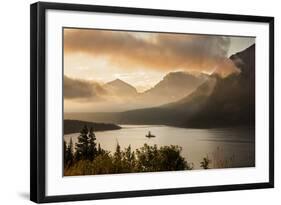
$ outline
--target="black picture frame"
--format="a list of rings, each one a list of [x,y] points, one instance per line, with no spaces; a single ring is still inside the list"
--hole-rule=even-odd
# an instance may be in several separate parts
[[[35,202],[39,203],[84,200],[91,200],[115,198],[132,197],[163,195],[221,191],[269,188],[274,188],[274,17],[237,15],[210,13],[149,9],[141,8],[111,7],[107,6],[55,3],[39,2],[31,5],[30,10],[30,199]],[[46,183],[45,179],[46,173],[46,169],[45,160],[46,156],[45,152],[46,148],[46,131],[45,124],[46,104],[45,59],[45,51],[46,45],[45,41],[46,11],[47,9],[75,11],[129,14],[176,17],[186,18],[205,19],[225,20],[255,22],[261,22],[269,24],[269,84],[269,175],[269,181],[261,183],[238,184],[234,184],[215,186],[209,186],[186,188],[178,188],[151,190],[130,191],[99,193],[80,194],[52,196],[46,196],[45,187]]]

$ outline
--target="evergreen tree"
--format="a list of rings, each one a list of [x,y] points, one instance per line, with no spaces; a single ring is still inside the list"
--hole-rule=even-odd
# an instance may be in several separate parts
[[[73,142],[71,137],[70,140],[68,148],[70,154],[72,157],[74,153],[73,150]]]
[[[64,166],[66,166],[67,162],[67,145],[65,139],[64,142],[64,148],[63,146],[64,152]]]
[[[100,145],[100,143],[98,143],[98,146],[97,155],[101,155],[102,153],[102,149]]]
[[[67,151],[66,149],[67,155],[67,161],[68,165],[71,165],[72,164],[74,159],[73,146],[72,138],[71,138],[68,146],[67,147]]]
[[[122,155],[121,148],[118,142],[117,143],[116,150],[113,157],[114,171],[116,173],[121,173],[122,169]]]
[[[86,125],[85,125],[83,129],[80,131],[80,135],[78,137],[78,142],[76,144],[76,151],[75,155],[76,160],[87,159],[88,157],[88,150],[89,144],[88,133],[88,129]]]
[[[88,154],[87,158],[90,160],[92,160],[96,157],[97,153],[96,141],[96,137],[93,131],[93,128],[91,128],[89,132],[88,138],[89,138],[88,150]]]
[[[136,160],[134,151],[131,150],[131,145],[129,145],[127,149],[126,147],[125,150],[123,153],[124,157],[123,155],[123,165],[125,169],[126,172],[133,172],[135,168],[136,164]]]

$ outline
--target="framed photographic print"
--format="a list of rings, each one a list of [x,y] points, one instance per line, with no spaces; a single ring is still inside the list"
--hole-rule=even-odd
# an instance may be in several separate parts
[[[31,200],[38,203],[128,197],[265,188],[274,188],[274,17],[220,14],[195,12],[70,4],[39,2],[31,5],[31,167],[30,196]]]

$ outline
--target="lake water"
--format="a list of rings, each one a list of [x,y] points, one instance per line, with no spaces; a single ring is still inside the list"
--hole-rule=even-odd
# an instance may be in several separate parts
[[[122,129],[109,131],[95,132],[97,141],[103,149],[113,152],[115,151],[117,142],[119,143],[122,149],[131,145],[132,149],[134,150],[141,147],[146,143],[151,146],[155,144],[159,146],[168,145],[178,145],[182,147],[182,154],[189,163],[193,163],[195,169],[200,169],[200,163],[204,157],[208,156],[213,162],[216,157],[216,160],[227,160],[232,158],[231,167],[248,167],[255,166],[255,139],[252,131],[245,128],[210,129],[200,129],[180,128],[167,126],[135,125],[121,125]],[[75,145],[79,133],[74,134],[69,134],[64,136],[65,141],[68,143],[71,137]],[[145,136],[148,132],[149,131],[157,137],[154,138],[146,138]]]

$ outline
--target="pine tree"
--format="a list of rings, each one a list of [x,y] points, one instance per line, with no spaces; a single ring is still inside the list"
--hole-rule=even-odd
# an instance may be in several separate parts
[[[73,143],[72,138],[70,138],[69,147],[68,145],[69,152],[72,156],[73,154]]]
[[[85,125],[83,129],[80,131],[80,135],[78,137],[78,142],[76,144],[76,152],[75,156],[76,160],[87,159],[88,157],[88,148],[89,144],[88,135],[88,129],[86,125]]]
[[[97,154],[98,155],[105,155],[106,153],[110,153],[106,151],[107,150],[102,149],[100,143],[98,143]]]
[[[126,149],[125,147],[125,152],[123,154],[125,155],[123,156],[124,160],[125,167],[127,170],[125,171],[129,172],[133,172],[136,164],[136,160],[134,151],[131,150],[131,145],[129,145]]]
[[[119,160],[121,160],[121,148],[119,144],[120,143],[117,143],[116,150],[114,154],[114,158],[118,161]]]
[[[114,168],[114,172],[116,173],[120,173],[122,170],[122,155],[121,148],[118,142],[117,143],[116,150],[113,157]]]
[[[97,155],[101,155],[102,154],[102,150],[99,142],[98,145]]]
[[[67,145],[65,139],[64,142],[64,148],[63,146],[64,152],[64,166],[66,166],[67,162]]]
[[[88,152],[88,156],[86,157],[90,160],[92,160],[96,157],[97,153],[96,141],[96,137],[93,131],[93,128],[91,128],[89,132],[88,138],[89,138]]]
[[[68,165],[71,165],[72,164],[74,159],[73,146],[72,138],[70,138],[70,141],[68,146],[67,147],[67,161]]]

